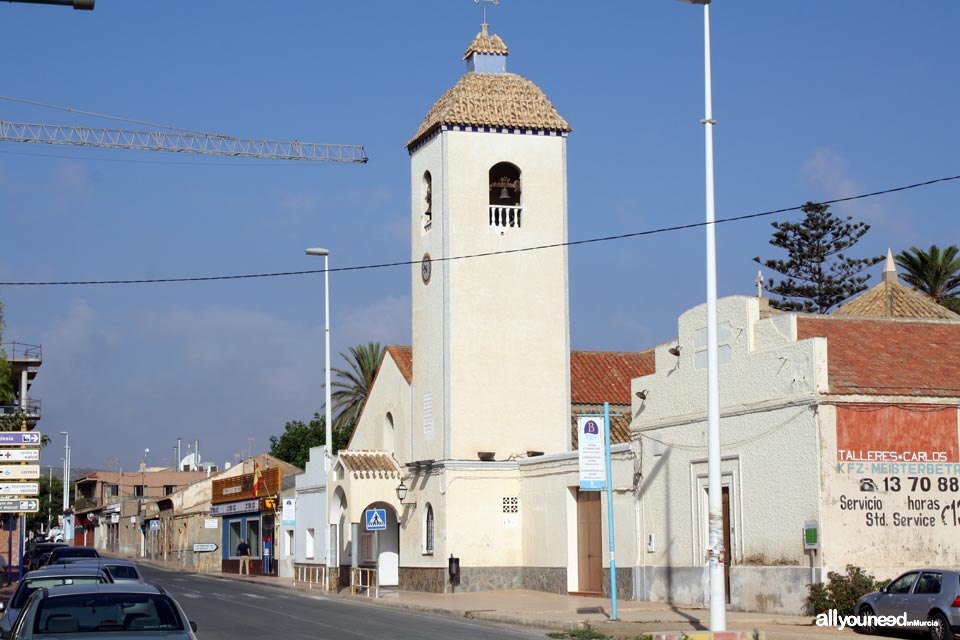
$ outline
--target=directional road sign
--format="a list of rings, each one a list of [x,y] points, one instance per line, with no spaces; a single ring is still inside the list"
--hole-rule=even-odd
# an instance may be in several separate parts
[[[0,482],[0,496],[5,495],[30,496],[39,494],[39,482]]]
[[[386,509],[369,509],[365,511],[365,515],[366,531],[373,531],[386,530],[387,526],[386,521]]]
[[[39,449],[32,449],[21,448],[19,449],[0,449],[0,462],[11,462],[34,461],[40,461],[40,453]]]
[[[212,552],[218,550],[218,545],[214,543],[194,543],[193,548],[194,553],[202,552]]]
[[[34,513],[39,511],[39,500],[35,499],[13,499],[11,500],[0,500],[0,513],[6,513],[25,512]]]
[[[39,464],[30,464],[24,465],[0,465],[0,481],[15,479],[40,479],[41,468]]]
[[[31,431],[15,431],[11,432],[0,432],[0,445],[25,445],[40,446],[42,437],[41,432]]]

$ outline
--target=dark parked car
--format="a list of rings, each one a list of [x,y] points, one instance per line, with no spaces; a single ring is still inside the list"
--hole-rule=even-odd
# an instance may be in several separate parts
[[[103,635],[114,640],[144,640],[148,638],[162,638],[166,640],[197,640],[194,632],[197,626],[187,618],[179,604],[162,588],[152,585],[127,583],[121,584],[83,585],[42,588],[35,591],[25,605],[11,632],[10,640],[30,640],[42,638],[72,636],[77,633],[87,637]]]
[[[73,557],[94,558],[100,558],[99,552],[94,547],[84,547],[64,546],[58,547],[52,550],[49,557],[46,562],[47,565],[57,564],[63,558]]]
[[[903,574],[885,586],[879,591],[864,595],[857,602],[855,612],[860,618],[860,625],[855,629],[862,633],[871,634],[887,628],[900,628],[915,631],[928,631],[932,640],[951,640],[956,632],[960,632],[960,572],[955,570],[935,569],[916,569]],[[869,616],[886,616],[883,626],[877,625]]]
[[[41,564],[41,557],[45,554],[49,554],[54,548],[66,546],[64,543],[52,542],[40,542],[33,545],[24,555],[24,564],[25,570],[29,571],[38,568]]]
[[[35,570],[20,580],[10,597],[5,603],[0,603],[0,636],[7,637],[22,608],[31,594],[38,589],[45,587],[79,584],[92,584],[107,583],[112,581],[110,574],[103,569],[95,565],[84,566],[51,567]]]

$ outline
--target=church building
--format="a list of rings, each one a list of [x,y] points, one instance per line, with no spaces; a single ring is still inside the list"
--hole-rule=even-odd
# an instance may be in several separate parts
[[[614,407],[614,480],[628,490],[634,471],[629,445],[630,380],[650,371],[651,354],[576,352],[570,350],[567,236],[566,144],[571,128],[536,83],[507,70],[508,46],[484,25],[465,52],[466,73],[436,101],[408,143],[411,177],[412,347],[389,347],[349,444],[334,460],[329,484],[332,526],[313,526],[311,557],[323,559],[325,541],[315,533],[329,530],[335,579],[341,585],[370,580],[363,572],[375,570],[379,586],[436,592],[530,587],[558,593],[603,591],[607,509],[598,492],[580,492],[573,414],[598,411],[606,401]],[[625,558],[635,556],[636,531],[631,526],[618,533]],[[633,523],[633,496],[621,493],[623,522]],[[632,594],[630,562],[624,562],[623,589]],[[451,557],[458,561],[459,573],[451,576]]]

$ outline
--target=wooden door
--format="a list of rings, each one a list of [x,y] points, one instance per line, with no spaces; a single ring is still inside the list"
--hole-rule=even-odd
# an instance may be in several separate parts
[[[600,492],[578,492],[577,499],[578,567],[578,588],[580,592],[602,592],[602,535],[601,502]]]

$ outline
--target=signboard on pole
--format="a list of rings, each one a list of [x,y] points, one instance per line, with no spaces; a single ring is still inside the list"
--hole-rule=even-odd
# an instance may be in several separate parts
[[[5,495],[30,496],[39,495],[39,482],[0,482],[0,495]]]
[[[28,464],[26,465],[8,465],[0,466],[0,481],[15,479],[40,479],[41,468],[39,464]]]
[[[369,509],[365,511],[365,522],[367,531],[373,531],[386,530],[387,526],[386,521],[386,509]]]
[[[605,452],[605,442],[606,424],[603,417],[597,416],[578,416],[579,477],[581,491],[602,491],[606,486],[607,478]]]
[[[31,446],[41,446],[42,433],[33,431],[14,431],[12,432],[0,432],[0,445]]]
[[[39,501],[36,499],[23,499],[21,500],[0,500],[0,513],[35,513],[39,511]]]
[[[282,525],[295,525],[295,500],[292,498],[284,498],[282,501]]]
[[[28,449],[20,448],[18,449],[0,449],[0,462],[12,462],[35,461],[40,461],[40,453],[39,449],[29,448]]]

